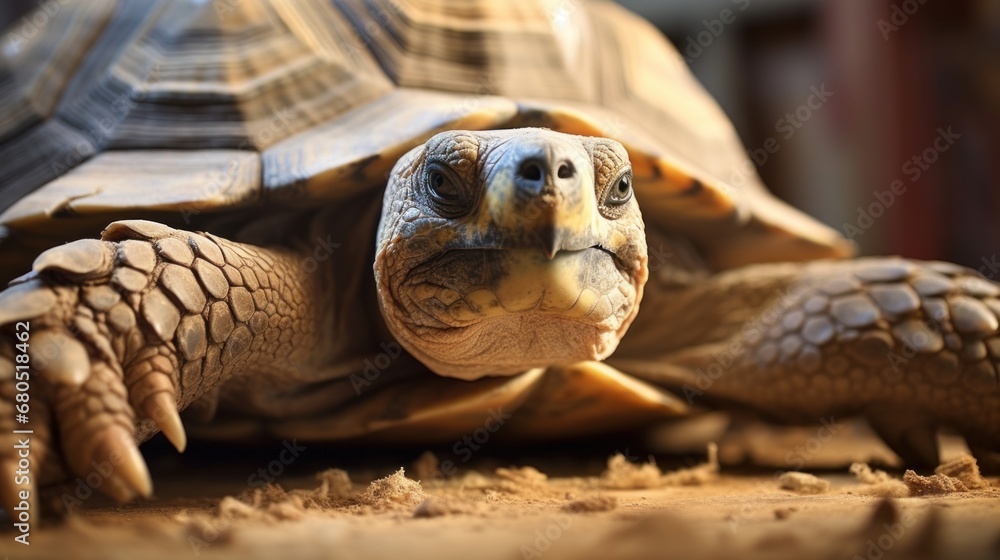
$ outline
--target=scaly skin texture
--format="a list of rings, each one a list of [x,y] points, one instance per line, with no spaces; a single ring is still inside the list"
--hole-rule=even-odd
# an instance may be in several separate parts
[[[624,370],[679,391],[692,404],[710,404],[749,409],[777,421],[814,424],[826,418],[863,414],[886,441],[912,467],[934,467],[938,464],[937,429],[946,426],[961,432],[984,467],[996,471],[1000,445],[1000,328],[1000,287],[969,270],[947,263],[929,263],[893,258],[865,258],[851,261],[749,266],[706,278],[685,287],[665,286],[655,274],[647,287],[647,298],[632,331],[609,362]],[[662,317],[689,318],[678,323],[665,324]]]
[[[344,256],[303,267],[311,250],[262,248],[140,221],[112,223],[99,240],[82,240],[44,252],[35,262],[34,272],[0,295],[0,496],[9,508],[17,503],[15,428],[30,427],[33,483],[55,480],[69,472],[83,478],[98,472],[102,490],[122,501],[151,494],[151,482],[136,445],[160,429],[181,450],[186,438],[177,413],[201,399],[215,399],[220,387],[248,405],[241,411],[272,418],[292,410],[319,415],[328,394],[311,390],[294,407],[285,399],[267,409],[271,394],[296,395],[310,384],[351,374],[350,362],[385,333],[363,302],[380,297],[383,312],[404,314],[386,321],[397,332],[418,306],[399,306],[357,275],[371,247],[344,247]],[[989,459],[1000,443],[1000,329],[1000,287],[954,265],[889,259],[760,265],[712,274],[682,239],[666,240],[633,324],[609,362],[623,371],[677,391],[693,403],[745,408],[782,421],[811,422],[854,413],[866,414],[891,446],[913,465],[935,465],[934,429],[946,425],[962,432],[980,459]],[[548,259],[532,257],[496,277],[472,275],[450,285],[458,291],[505,286],[510,277],[530,291],[522,276],[525,261],[543,271],[557,250],[615,260],[620,269],[608,272],[616,282],[634,282],[637,303],[646,277],[646,241],[634,200],[618,216],[586,206],[583,221],[554,202],[573,199],[572,191],[543,201],[535,218],[495,212],[512,199],[491,195],[467,198],[486,204],[447,218],[430,216],[426,192],[411,187],[422,155],[406,160],[391,181],[403,194],[387,199],[375,274],[405,279],[443,252],[472,249],[478,262],[542,251]],[[626,168],[625,157],[600,159],[582,140],[568,151],[583,181],[571,184],[599,205]],[[29,425],[15,426],[17,322],[30,321],[30,355],[37,374],[31,377]],[[503,313],[494,308],[483,313],[469,306],[493,336],[535,336],[531,321],[551,321],[558,310],[518,310],[524,331],[505,330]],[[356,224],[320,212],[310,227],[334,227],[334,240],[375,222]],[[527,345],[537,355],[515,354],[525,368],[538,363],[537,347],[571,346],[577,341],[562,334]],[[452,144],[431,144],[430,154],[482,169],[476,155],[454,156]],[[581,290],[605,285],[581,273],[554,288]],[[462,355],[473,355],[482,338],[461,336],[447,341]],[[444,231],[442,247],[418,235],[420,219]],[[511,187],[510,179],[474,178],[460,188]],[[592,342],[568,350],[584,360],[596,346]],[[555,172],[561,152],[551,149],[547,172]],[[468,220],[477,208],[493,211],[490,219]],[[369,215],[344,205],[352,219]],[[454,316],[442,311],[434,317],[445,324]],[[541,183],[531,193],[552,194]],[[440,270],[437,278],[447,280],[454,271]]]
[[[500,374],[516,374],[535,367],[603,359],[612,353],[636,314],[647,274],[644,225],[631,188],[631,165],[625,148],[616,141],[528,128],[499,131],[450,131],[438,134],[400,159],[386,189],[375,266],[378,299],[388,326],[403,346],[437,374],[467,379]],[[447,196],[436,195],[432,179],[436,177]]]
[[[11,354],[3,358],[0,386],[0,432],[4,440],[0,454],[6,503],[10,505],[13,456],[11,429],[34,428],[30,450],[34,465],[41,465],[42,482],[59,477],[64,467],[77,476],[86,477],[107,461],[116,467],[103,479],[102,490],[122,501],[152,492],[148,472],[135,446],[161,429],[180,451],[185,447],[185,433],[177,413],[235,376],[279,376],[290,369],[309,368],[323,354],[317,343],[317,317],[314,305],[321,300],[310,275],[303,270],[300,256],[287,251],[258,248],[143,221],[113,222],[99,240],[84,240],[51,249],[36,259],[33,276],[4,294],[2,323],[30,321],[30,359],[37,374],[31,377],[30,424],[14,426],[15,384]],[[2,347],[9,352],[15,345],[8,337]]]

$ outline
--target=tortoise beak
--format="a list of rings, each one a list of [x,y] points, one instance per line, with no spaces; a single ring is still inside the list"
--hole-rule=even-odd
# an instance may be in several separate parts
[[[512,138],[505,152],[499,158],[487,181],[485,206],[491,222],[503,232],[505,246],[541,249],[551,261],[559,251],[578,251],[597,245],[600,241],[598,213],[594,194],[594,178],[589,154],[580,146],[547,136],[529,137]]]
[[[547,238],[542,238],[543,246],[546,256],[549,260],[553,259],[563,245],[563,239],[565,236],[565,232],[560,229],[553,229],[548,232]]]

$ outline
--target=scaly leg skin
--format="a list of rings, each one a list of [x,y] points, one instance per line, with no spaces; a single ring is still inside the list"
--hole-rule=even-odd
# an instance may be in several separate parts
[[[752,409],[767,417],[785,422],[815,423],[831,416],[865,415],[884,440],[912,468],[929,468],[938,465],[937,428],[947,426],[961,433],[985,470],[996,471],[1000,440],[1000,321],[1000,286],[953,264],[886,258],[804,264],[759,265],[719,274],[685,289],[657,286],[655,277],[648,286],[640,315],[611,362],[624,370],[679,391],[693,404],[709,404]],[[686,339],[680,346],[668,341]],[[661,317],[677,317],[667,324]]]
[[[81,240],[48,250],[36,259],[32,272],[0,294],[0,497],[9,512],[19,501],[19,492],[35,488],[14,483],[18,462],[15,429],[30,429],[31,486],[62,478],[66,471],[90,481],[95,471],[102,479],[101,490],[121,501],[152,494],[151,478],[136,445],[161,430],[180,451],[187,441],[178,412],[235,375],[276,374],[293,364],[309,364],[317,345],[316,291],[297,254],[233,243],[213,236],[180,231],[149,221],[112,222],[99,240]],[[30,325],[27,350],[31,365],[28,424],[17,424],[16,363],[26,360],[18,355],[18,322]]]

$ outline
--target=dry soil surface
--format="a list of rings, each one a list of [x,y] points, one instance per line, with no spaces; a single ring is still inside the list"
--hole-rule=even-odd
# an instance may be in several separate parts
[[[308,462],[298,471],[291,467],[267,486],[253,468],[240,472],[220,456],[221,467],[152,460],[157,497],[122,507],[96,495],[74,502],[80,488],[68,486],[46,495],[45,504],[68,505],[73,513],[66,519],[32,523],[29,547],[14,543],[15,531],[1,534],[0,553],[8,558],[276,558],[427,559],[701,558],[1000,558],[1000,479],[979,477],[973,461],[952,449],[953,463],[928,477],[859,465],[849,469],[842,463],[847,450],[865,449],[847,437],[809,447],[808,431],[791,438],[783,431],[765,446],[781,466],[804,459],[803,474],[786,475],[787,468],[766,468],[768,451],[754,448],[761,435],[741,434],[741,442],[723,441],[721,469],[710,453],[707,462],[678,469],[663,469],[641,458],[612,455],[595,468],[585,462],[537,460],[532,464],[499,467],[480,461],[466,465],[452,476],[444,478],[441,457],[429,453],[402,463],[373,466],[353,461],[346,471]],[[754,458],[755,468],[728,466],[725,461],[741,455]],[[875,458],[886,453],[875,446],[862,453]],[[780,437],[801,442],[799,446],[781,446]],[[278,469],[266,457],[256,464]]]

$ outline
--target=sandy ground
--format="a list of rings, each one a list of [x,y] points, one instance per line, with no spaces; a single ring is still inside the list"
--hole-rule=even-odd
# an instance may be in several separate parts
[[[755,426],[732,433],[721,440],[722,467],[694,457],[654,466],[647,459],[559,449],[483,453],[446,478],[448,450],[402,457],[384,453],[361,456],[355,451],[303,451],[301,460],[275,463],[285,445],[249,450],[202,444],[179,459],[155,444],[148,453],[158,495],[149,501],[120,507],[95,494],[75,503],[76,489],[71,485],[46,493],[46,505],[69,504],[74,513],[65,519],[33,523],[29,547],[13,543],[15,532],[0,533],[0,553],[7,558],[482,558],[486,559],[641,558],[683,557],[690,558],[1000,558],[1000,478],[979,479],[967,460],[934,478],[907,477],[908,486],[901,471],[865,471],[861,479],[846,468],[844,457],[861,454],[876,463],[893,460],[887,451],[850,427],[822,443],[817,429],[775,431]],[[788,481],[779,478],[790,462],[818,476]],[[265,485],[258,468],[280,471],[273,485]],[[950,444],[944,456],[961,457],[961,448]],[[732,466],[749,458],[755,466]]]

